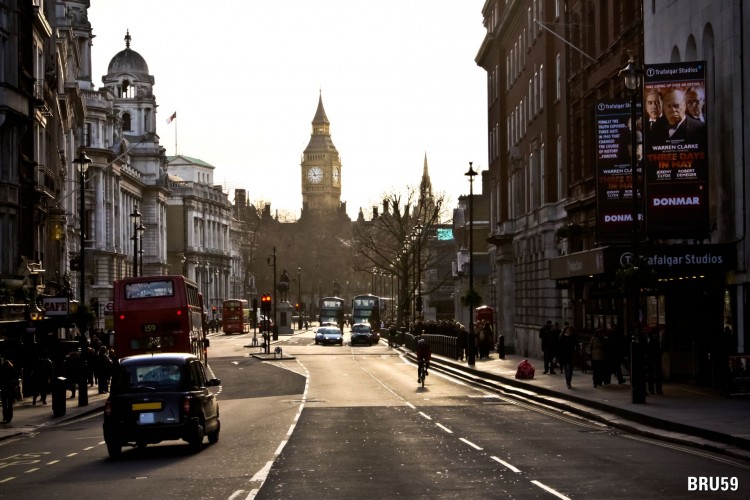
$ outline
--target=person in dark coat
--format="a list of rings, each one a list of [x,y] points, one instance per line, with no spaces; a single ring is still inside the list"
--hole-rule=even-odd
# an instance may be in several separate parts
[[[557,347],[556,348],[557,339],[553,338],[553,327],[552,322],[548,320],[544,326],[540,329],[539,336],[541,343],[541,348],[543,352],[544,364],[544,374],[550,373],[551,374],[555,374],[554,365],[554,359]]]
[[[558,341],[558,346],[557,357],[560,364],[562,365],[562,369],[565,376],[566,384],[569,389],[572,388],[572,382],[573,366],[575,354],[579,349],[578,342],[573,327],[566,322]]]
[[[662,357],[663,350],[658,328],[652,328],[649,333],[646,346],[646,378],[648,391],[651,395],[658,394],[663,394],[662,385],[663,374]]]
[[[72,394],[71,399],[75,398],[78,384],[79,384],[81,375],[81,366],[79,352],[73,351],[66,356],[64,365],[65,369],[65,374],[68,387]]]
[[[706,151],[706,127],[705,123],[688,115],[686,111],[686,101],[685,92],[679,89],[667,89],[662,96],[664,120],[659,122],[652,132],[652,145],[656,146],[661,145],[698,144],[698,151]]]
[[[53,367],[51,360],[45,355],[40,355],[33,367],[32,378],[33,389],[32,398],[32,404],[35,405],[38,397],[42,404],[47,404],[46,398],[50,390],[52,377]]]
[[[13,407],[16,396],[16,389],[18,381],[18,375],[12,362],[8,359],[0,359],[0,399],[2,403],[2,409],[3,419],[2,423],[11,423],[13,416]]]
[[[604,329],[600,327],[595,332],[591,339],[590,344],[593,378],[593,387],[599,387],[605,384],[606,366],[606,339]]]
[[[98,394],[109,393],[109,383],[112,373],[112,361],[109,355],[109,351],[107,347],[102,345],[97,354],[95,364],[95,373],[98,383]]]

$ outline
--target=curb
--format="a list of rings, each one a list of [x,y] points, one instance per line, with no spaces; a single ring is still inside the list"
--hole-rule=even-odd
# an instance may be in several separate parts
[[[635,434],[683,445],[695,447],[745,460],[750,462],[750,439],[722,433],[661,419],[552,390],[454,363],[441,357],[433,356],[431,360],[431,368],[473,384],[505,395],[515,399],[541,404]],[[416,363],[416,356],[410,351],[399,348],[410,361]]]

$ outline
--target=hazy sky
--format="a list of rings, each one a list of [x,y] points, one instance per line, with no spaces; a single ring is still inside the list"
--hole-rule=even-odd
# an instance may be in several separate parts
[[[157,133],[169,156],[177,153],[197,158],[216,166],[214,182],[224,185],[233,202],[233,188],[247,188],[249,201],[270,201],[273,209],[299,215],[302,206],[300,161],[309,139],[320,90],[331,127],[331,137],[342,158],[342,201],[346,201],[349,215],[354,219],[362,206],[368,219],[372,205],[379,205],[382,195],[420,182],[425,152],[434,191],[448,195],[451,208],[470,187],[465,173],[470,160],[483,171],[487,163],[486,75],[474,60],[484,36],[481,9],[485,0],[214,0],[210,2],[189,0],[91,0],[89,17],[95,37],[92,50],[94,84],[99,88],[112,56],[125,48],[124,36],[129,29],[132,49],[144,57],[155,80],[154,91],[157,102]],[[166,120],[176,110],[178,119],[167,125]]]

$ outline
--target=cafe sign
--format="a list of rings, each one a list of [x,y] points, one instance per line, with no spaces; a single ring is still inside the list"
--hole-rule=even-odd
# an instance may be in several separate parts
[[[67,316],[69,313],[69,302],[70,302],[68,297],[45,297],[43,300],[43,307],[45,311],[45,316]]]

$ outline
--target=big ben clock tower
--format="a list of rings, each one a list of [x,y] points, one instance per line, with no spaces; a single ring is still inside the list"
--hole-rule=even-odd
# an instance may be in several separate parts
[[[324,212],[338,212],[342,206],[340,199],[341,195],[341,161],[330,135],[330,123],[327,117],[323,106],[321,93],[316,113],[313,119],[311,137],[302,157],[301,168],[301,180],[303,204],[302,216],[315,213],[320,215]]]

